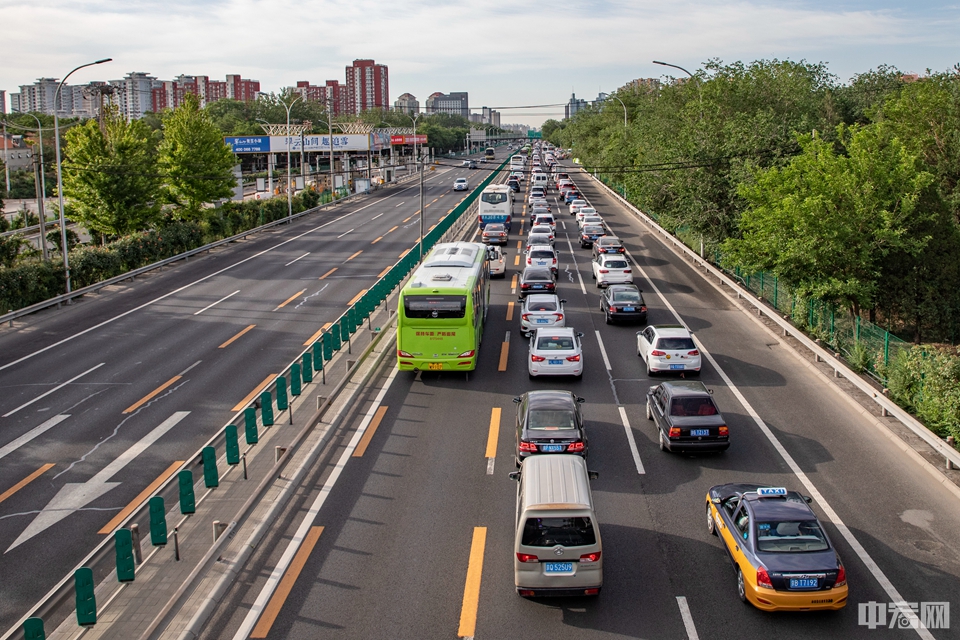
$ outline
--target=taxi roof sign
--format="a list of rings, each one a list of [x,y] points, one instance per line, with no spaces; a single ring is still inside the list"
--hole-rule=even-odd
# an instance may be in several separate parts
[[[780,487],[762,487],[757,489],[757,493],[759,497],[783,497],[787,495],[787,491],[786,488]]]

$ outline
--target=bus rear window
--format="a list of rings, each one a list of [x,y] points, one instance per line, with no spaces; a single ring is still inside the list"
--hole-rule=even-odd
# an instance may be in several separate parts
[[[521,545],[536,547],[553,547],[559,545],[567,547],[574,546],[584,546],[596,544],[596,538],[590,517],[560,517],[558,518],[528,518],[525,523],[521,541]]]
[[[493,204],[498,204],[506,202],[508,197],[507,193],[491,192],[482,193],[481,200],[486,203]]]
[[[409,295],[404,297],[404,313],[407,318],[465,318],[466,296],[449,295],[443,296]]]

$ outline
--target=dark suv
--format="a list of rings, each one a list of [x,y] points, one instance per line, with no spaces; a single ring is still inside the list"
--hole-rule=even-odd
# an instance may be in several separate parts
[[[700,381],[680,380],[665,382],[650,388],[647,394],[646,411],[647,418],[655,422],[658,432],[659,447],[663,451],[699,452],[704,451],[725,451],[729,446],[729,430],[713,399],[712,394]]]

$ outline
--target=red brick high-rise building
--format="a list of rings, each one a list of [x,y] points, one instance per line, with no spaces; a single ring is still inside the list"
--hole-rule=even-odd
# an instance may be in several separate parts
[[[336,80],[327,80],[325,85],[313,85],[308,81],[297,81],[296,86],[288,89],[288,90],[301,95],[306,100],[322,103],[326,107],[331,109],[334,116],[340,115],[346,112],[346,88]],[[328,105],[328,100],[332,100],[332,105]]]
[[[202,107],[222,99],[234,99],[244,101],[252,101],[256,99],[260,89],[259,81],[243,79],[238,75],[226,75],[226,81],[211,80],[208,76],[192,76],[182,75],[171,81],[155,81],[151,90],[152,111],[158,113],[167,108],[175,108],[181,104],[185,95],[191,93],[198,96]]]
[[[387,65],[376,64],[374,60],[356,59],[352,65],[346,67],[346,113],[359,114],[364,111],[375,108],[390,109],[388,71]]]

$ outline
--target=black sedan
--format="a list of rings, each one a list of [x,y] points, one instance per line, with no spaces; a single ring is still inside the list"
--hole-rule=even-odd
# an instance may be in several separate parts
[[[522,300],[530,293],[556,293],[556,284],[551,269],[543,267],[535,267],[531,266],[525,268],[521,275],[520,280],[519,298]]]
[[[531,455],[543,453],[568,453],[587,457],[588,444],[580,406],[585,400],[568,391],[558,390],[539,390],[528,392],[513,399],[517,405],[516,428],[516,461],[518,469],[523,459]]]
[[[606,324],[610,324],[616,321],[637,321],[644,324],[647,319],[647,307],[640,291],[635,285],[619,284],[621,285],[610,285],[600,296],[600,309],[605,315]]]
[[[663,451],[701,452],[706,451],[723,451],[729,447],[729,430],[713,399],[711,393],[700,381],[678,380],[662,383],[650,388],[647,394],[646,411],[647,418],[655,422],[658,432],[659,447]]]

